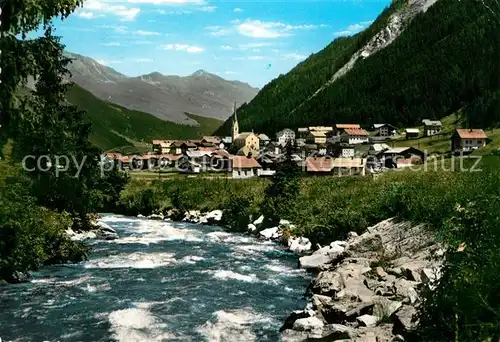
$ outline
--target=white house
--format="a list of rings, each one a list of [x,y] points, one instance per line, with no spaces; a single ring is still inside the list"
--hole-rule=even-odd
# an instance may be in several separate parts
[[[397,129],[395,126],[388,124],[374,124],[373,127],[374,131],[376,131],[376,136],[383,137],[392,137],[396,135],[397,133]]]
[[[290,141],[292,141],[292,143],[295,139],[295,132],[292,130],[287,128],[281,131],[280,131],[276,134],[278,143],[282,146],[284,146]]]
[[[267,135],[262,133],[263,134],[259,134],[258,136],[260,143],[259,142],[260,148],[261,148],[265,146],[271,142],[271,140]]]
[[[350,145],[366,143],[370,142],[369,141],[369,135],[364,129],[356,128],[357,129],[351,128],[347,128],[349,129],[344,129],[344,131],[341,135],[341,141],[349,144]]]
[[[368,151],[368,154],[373,155],[377,155],[385,151],[390,149],[390,146],[384,143],[378,143],[371,145]]]
[[[254,157],[240,156],[232,156],[231,161],[232,177],[240,179],[249,178],[253,177],[260,176],[262,169],[261,165],[257,161]]]
[[[406,128],[405,131],[406,139],[414,138],[418,138],[420,132],[418,128]]]
[[[452,139],[451,144],[452,152],[458,153],[461,152],[471,152],[477,149],[484,147],[486,144],[487,136],[485,132],[481,129],[456,129],[451,138]]]
[[[442,123],[439,121],[435,121],[427,119],[421,120],[424,125],[424,136],[432,136],[440,133],[442,129]]]

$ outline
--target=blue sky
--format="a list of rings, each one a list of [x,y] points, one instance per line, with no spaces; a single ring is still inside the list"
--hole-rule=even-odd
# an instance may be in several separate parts
[[[151,0],[86,0],[83,7],[79,9],[65,21],[56,23],[56,34],[62,37],[67,50],[88,56],[129,76],[135,76],[156,71],[169,75],[188,75],[199,69],[218,74],[223,78],[240,80],[260,88],[281,73],[285,73],[312,53],[319,51],[340,35],[350,35],[366,27],[389,4],[391,0],[378,0],[268,1]]]

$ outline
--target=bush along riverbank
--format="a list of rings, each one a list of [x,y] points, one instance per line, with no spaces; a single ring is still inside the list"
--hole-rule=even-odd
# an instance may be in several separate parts
[[[310,259],[301,259],[301,266],[320,274],[312,285],[308,295],[317,295],[308,308],[314,312],[296,314],[295,320],[308,319],[295,324],[293,317],[288,320],[283,333],[293,337],[297,330],[304,330],[312,338],[331,333],[329,340],[336,336],[354,336],[362,341],[376,341],[371,337],[382,329],[389,340],[403,338],[410,341],[497,341],[500,335],[500,177],[497,158],[480,172],[395,172],[376,178],[299,178],[280,175],[270,180],[257,179],[242,181],[185,179],[181,180],[144,182],[132,181],[122,193],[116,209],[121,214],[143,215],[158,219],[170,219],[203,224],[218,224],[232,231],[247,232],[284,243],[296,252],[311,254]],[[351,265],[359,288],[374,299],[365,309],[350,312],[352,303],[342,296],[344,287],[337,285],[336,290],[314,290],[316,281],[326,276],[321,272],[349,274],[346,270]],[[389,253],[396,243],[390,243],[378,229],[389,224],[392,236],[405,240],[405,230],[415,232],[415,240],[429,243]],[[368,250],[360,254],[351,248],[356,234]],[[374,246],[365,241],[367,228],[370,235],[381,236],[374,238]],[[437,260],[429,265],[421,259],[424,253]],[[410,265],[412,258],[421,265],[414,270]],[[381,312],[380,305],[390,305],[391,310]],[[377,305],[380,295],[390,301]],[[285,201],[280,201],[280,194],[289,191]],[[373,234],[369,228],[380,224]],[[346,306],[340,313],[337,306]],[[328,313],[331,307],[336,314]],[[434,272],[443,262],[439,272]],[[318,304],[318,299],[328,303]],[[390,225],[385,219],[392,218]]]

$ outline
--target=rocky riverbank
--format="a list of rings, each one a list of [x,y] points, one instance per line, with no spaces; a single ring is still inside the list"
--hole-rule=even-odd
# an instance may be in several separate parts
[[[284,342],[313,341],[338,341],[375,342],[404,341],[404,334],[417,326],[416,313],[421,301],[421,294],[428,289],[432,289],[433,284],[438,278],[444,255],[444,250],[434,239],[434,235],[422,225],[413,225],[407,222],[398,223],[390,219],[371,227],[362,235],[351,233],[347,241],[337,241],[316,251],[311,255],[299,258],[299,266],[319,273],[307,290],[310,297],[309,303],[305,309],[291,313],[281,329]]]

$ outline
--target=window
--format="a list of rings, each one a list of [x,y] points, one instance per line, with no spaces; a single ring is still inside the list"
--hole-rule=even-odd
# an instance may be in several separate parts
[[[481,145],[482,144],[482,140],[478,140],[477,143]]]

